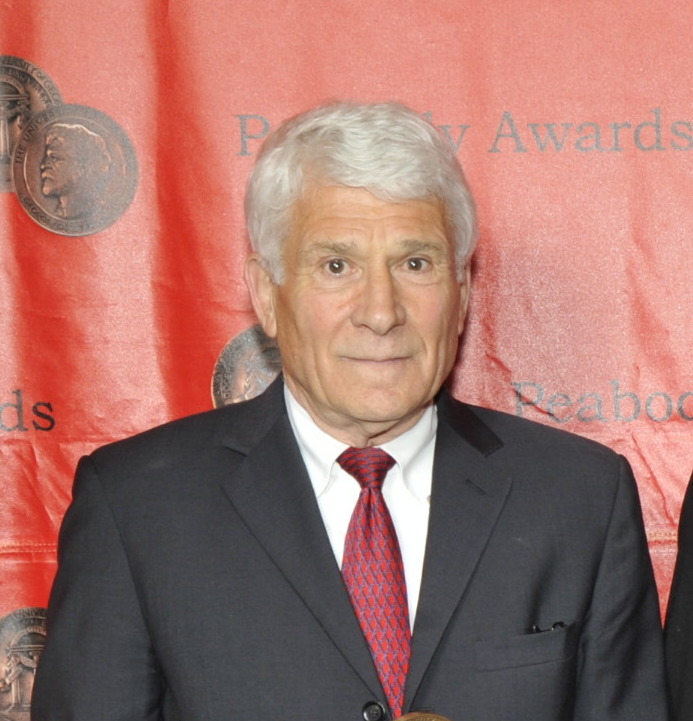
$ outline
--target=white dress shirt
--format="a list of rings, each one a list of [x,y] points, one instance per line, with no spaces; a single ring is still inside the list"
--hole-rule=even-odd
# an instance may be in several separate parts
[[[388,473],[383,484],[383,495],[391,515],[398,538],[403,560],[407,590],[410,624],[413,628],[420,590],[428,525],[434,449],[437,421],[436,407],[432,405],[424,413],[415,426],[396,438],[380,446],[394,458],[396,463]],[[285,385],[285,395],[290,421],[315,492],[319,507],[336,560],[341,570],[345,539],[350,519],[360,492],[359,483],[336,463],[336,459],[348,447],[318,427],[304,408],[299,404]]]

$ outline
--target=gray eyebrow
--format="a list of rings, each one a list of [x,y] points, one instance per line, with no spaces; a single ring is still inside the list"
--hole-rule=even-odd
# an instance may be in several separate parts
[[[305,251],[308,254],[330,252],[337,254],[346,252],[354,248],[357,244],[352,241],[336,241],[327,240],[314,243]],[[402,239],[401,244],[408,252],[418,252],[447,250],[443,243],[436,241],[423,240],[416,238]]]

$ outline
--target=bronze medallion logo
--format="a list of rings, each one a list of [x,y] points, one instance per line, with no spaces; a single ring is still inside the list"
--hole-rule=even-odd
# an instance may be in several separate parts
[[[268,337],[260,325],[256,324],[240,333],[229,341],[222,350],[216,362],[213,372],[211,388],[214,406],[219,407],[252,398],[264,391],[279,374],[282,368],[280,352],[275,340]]]
[[[60,92],[49,77],[42,69],[23,59],[8,55],[0,55],[0,192],[10,192],[14,190],[11,169],[11,157],[18,140],[30,118],[45,109],[62,103]]]
[[[0,620],[0,720],[5,721],[29,721],[30,706],[36,668],[45,643],[46,633],[46,612],[44,608],[30,607],[18,609]]]
[[[137,186],[138,170],[136,155],[128,137],[119,125],[107,115],[91,107],[69,104],[62,104],[44,110],[30,119],[16,145],[12,165],[12,174],[17,195],[26,212],[41,226],[58,234],[76,236],[92,234],[106,228],[118,219],[131,203]]]

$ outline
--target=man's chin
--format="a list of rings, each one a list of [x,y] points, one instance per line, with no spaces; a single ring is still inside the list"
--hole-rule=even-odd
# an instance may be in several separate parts
[[[400,397],[385,397],[377,393],[378,397],[369,398],[367,402],[352,404],[348,410],[348,415],[364,425],[381,425],[385,427],[394,427],[419,417],[423,411],[429,404],[423,400],[419,402],[407,402]]]

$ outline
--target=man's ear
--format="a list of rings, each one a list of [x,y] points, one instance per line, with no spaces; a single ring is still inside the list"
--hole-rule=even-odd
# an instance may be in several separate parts
[[[262,263],[257,253],[252,253],[246,262],[244,276],[254,310],[266,334],[271,338],[276,338],[277,332],[277,326],[275,308],[275,285],[270,274]]]
[[[464,328],[468,309],[471,286],[471,263],[468,263],[464,270],[462,282],[460,284],[460,304],[458,326],[458,334],[461,334]]]

